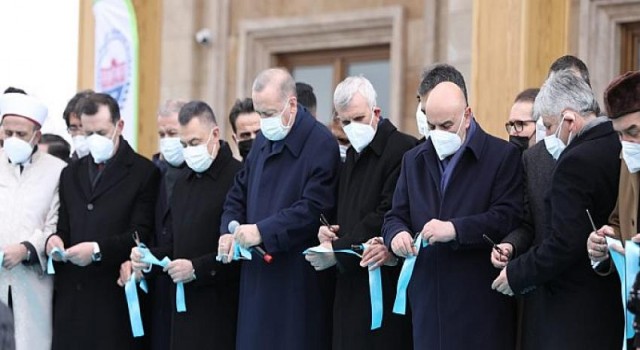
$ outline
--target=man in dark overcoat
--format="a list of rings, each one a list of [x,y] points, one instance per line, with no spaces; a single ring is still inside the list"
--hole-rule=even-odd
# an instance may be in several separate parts
[[[87,97],[83,104],[81,118],[91,155],[73,162],[62,171],[60,182],[60,205],[57,232],[48,238],[46,250],[49,256],[54,246],[65,252],[66,263],[58,262],[55,267],[54,292],[53,349],[138,349],[142,339],[133,339],[124,291],[116,284],[121,264],[127,259],[134,242],[131,235],[136,231],[141,239],[147,241],[153,229],[155,205],[160,175],[153,163],[134,152],[128,143],[121,135],[124,126],[116,100],[107,94],[97,93]],[[53,254],[55,260],[60,260],[60,254]]]
[[[430,92],[424,106],[430,130],[428,140],[405,154],[391,209],[386,215],[383,232],[386,244],[399,256],[417,255],[414,269],[408,289],[408,302],[412,316],[414,349],[463,349],[512,350],[515,345],[515,302],[510,298],[492,293],[490,283],[499,273],[491,264],[488,258],[491,248],[483,238],[484,234],[498,242],[521,222],[523,199],[520,153],[515,146],[485,133],[475,119],[462,91],[458,85],[447,81],[439,84]],[[429,245],[418,250],[414,249],[413,238],[418,233]]]
[[[560,121],[555,134],[544,139],[551,153],[559,155],[545,202],[546,217],[545,236],[541,243],[508,263],[494,283],[493,288],[504,294],[524,294],[535,288],[544,300],[537,306],[544,309],[545,318],[540,318],[535,326],[543,337],[538,341],[541,349],[622,349],[623,319],[619,278],[613,274],[605,277],[599,276],[593,271],[586,247],[589,234],[593,229],[587,209],[595,226],[602,227],[615,207],[620,169],[620,143],[617,135],[607,117],[598,117],[596,113],[599,107],[591,89],[584,80],[567,69],[551,75],[542,88],[533,108],[547,123],[551,120]]]
[[[329,319],[331,310],[326,307],[327,302],[323,297],[322,279],[305,260],[302,251],[316,244],[320,213],[331,215],[334,209],[338,171],[340,162],[338,146],[328,129],[313,118],[306,109],[296,103],[295,82],[289,73],[281,69],[269,69],[259,74],[253,84],[252,95],[255,111],[261,116],[261,130],[227,197],[219,232],[229,232],[229,223],[234,220],[241,223],[234,233],[221,236],[219,248],[223,256],[233,253],[233,243],[248,247],[260,246],[274,258],[269,265],[257,254],[253,253],[253,259],[242,264],[238,321],[237,349],[327,349],[330,345]]]

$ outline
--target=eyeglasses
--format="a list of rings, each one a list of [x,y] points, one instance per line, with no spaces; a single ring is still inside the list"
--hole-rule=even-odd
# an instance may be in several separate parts
[[[527,123],[534,123],[536,122],[532,120],[528,120],[526,121],[512,121],[505,123],[505,128],[508,133],[511,132],[512,129],[516,131],[517,132],[522,132],[524,128]]]

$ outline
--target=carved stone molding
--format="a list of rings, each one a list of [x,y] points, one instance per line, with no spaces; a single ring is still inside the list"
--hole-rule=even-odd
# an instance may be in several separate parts
[[[259,71],[274,66],[276,55],[291,52],[348,48],[362,46],[390,44],[390,89],[391,93],[390,118],[394,123],[400,123],[402,110],[404,53],[404,15],[402,6],[392,6],[375,9],[298,17],[272,18],[261,20],[245,20],[240,22],[236,93],[237,97],[250,95],[252,81]]]
[[[603,98],[602,94],[610,81],[620,73],[620,25],[626,23],[640,21],[640,1],[636,0],[580,0],[580,26],[578,55],[588,64],[590,72],[592,85],[599,101],[602,102]]]

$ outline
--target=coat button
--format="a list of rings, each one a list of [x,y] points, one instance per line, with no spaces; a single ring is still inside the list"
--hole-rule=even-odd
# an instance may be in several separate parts
[[[79,282],[76,286],[76,290],[79,291],[83,290],[82,289],[82,286]]]
[[[94,209],[94,205],[91,203],[90,202],[87,206],[87,208],[90,212],[91,211]]]
[[[216,275],[216,271],[215,270],[211,270],[210,272],[210,276],[212,276],[212,277]]]

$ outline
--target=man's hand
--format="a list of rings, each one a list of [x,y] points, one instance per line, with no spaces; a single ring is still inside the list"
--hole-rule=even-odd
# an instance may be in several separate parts
[[[305,255],[305,259],[313,266],[316,271],[324,270],[336,264],[335,253],[334,255],[332,246],[330,242],[326,242],[319,245],[331,251],[330,253],[314,253],[312,252]]]
[[[220,236],[219,240],[218,249],[218,256],[223,264],[227,264],[231,262],[233,258],[233,256],[235,241],[233,234],[226,233]]]
[[[339,225],[332,225],[330,228],[325,225],[321,225],[319,229],[318,235],[318,239],[320,243],[329,242],[338,239],[337,232],[339,231],[340,227]]]
[[[57,247],[58,248],[62,251],[64,251],[64,243],[60,237],[56,235],[53,235],[48,239],[47,244],[45,249],[47,256],[50,256],[53,249]],[[61,261],[61,260],[58,254],[56,254],[52,257],[54,261]]]
[[[397,263],[397,259],[391,253],[384,244],[381,237],[375,237],[367,242],[367,247],[363,253],[362,258],[360,265],[362,267],[368,267],[371,271],[383,265],[388,264]]]
[[[82,242],[84,243],[79,243],[67,249],[66,252],[67,260],[75,265],[83,267],[89,265],[92,261],[93,250],[94,248],[93,242]]]
[[[120,287],[124,287],[125,285],[128,281],[131,276],[132,273],[135,273],[135,279],[138,283],[142,278],[142,272],[140,271],[133,271],[132,266],[132,262],[130,261],[126,261],[121,264],[121,265],[119,273],[119,277],[117,281],[117,283]]]
[[[172,279],[174,283],[187,283],[195,280],[195,272],[191,261],[186,259],[177,259],[168,264],[164,269],[165,273],[166,271]]]
[[[500,273],[498,277],[493,281],[491,288],[501,293],[509,296],[513,296],[514,294],[509,285],[507,274],[507,269],[503,268]]]
[[[430,245],[439,242],[443,242],[443,243],[451,241],[456,238],[456,233],[455,228],[451,222],[447,221],[442,221],[435,219],[433,219],[425,224],[421,232],[423,236],[423,240],[426,240]]]
[[[491,254],[491,262],[495,268],[502,269],[506,266],[511,257],[513,252],[513,248],[512,244],[508,243],[501,243],[496,245],[500,250],[493,248]]]
[[[16,266],[26,259],[27,253],[27,249],[25,245],[21,244],[12,244],[3,247],[2,249],[4,253],[4,259],[2,265],[5,268],[9,270]]]
[[[417,256],[417,251],[414,246],[412,236],[406,231],[402,231],[395,236],[392,240],[391,245],[392,251],[398,256],[405,258],[411,255]]]
[[[587,243],[587,252],[589,257],[591,261],[596,262],[600,262],[609,259],[609,251],[608,246],[606,240],[606,236],[613,237],[615,234],[613,228],[607,225],[603,225],[599,230],[591,232],[588,238]],[[624,253],[624,248],[616,244],[611,248]]]
[[[137,247],[133,247],[131,250],[130,257],[131,267],[133,271],[138,272],[145,271],[143,270],[148,270],[150,266],[150,264],[141,261],[144,257],[142,253]],[[126,284],[126,279],[125,282]]]
[[[256,224],[246,224],[238,226],[234,235],[236,242],[245,248],[249,248],[253,246],[259,245],[262,241],[260,233]]]

